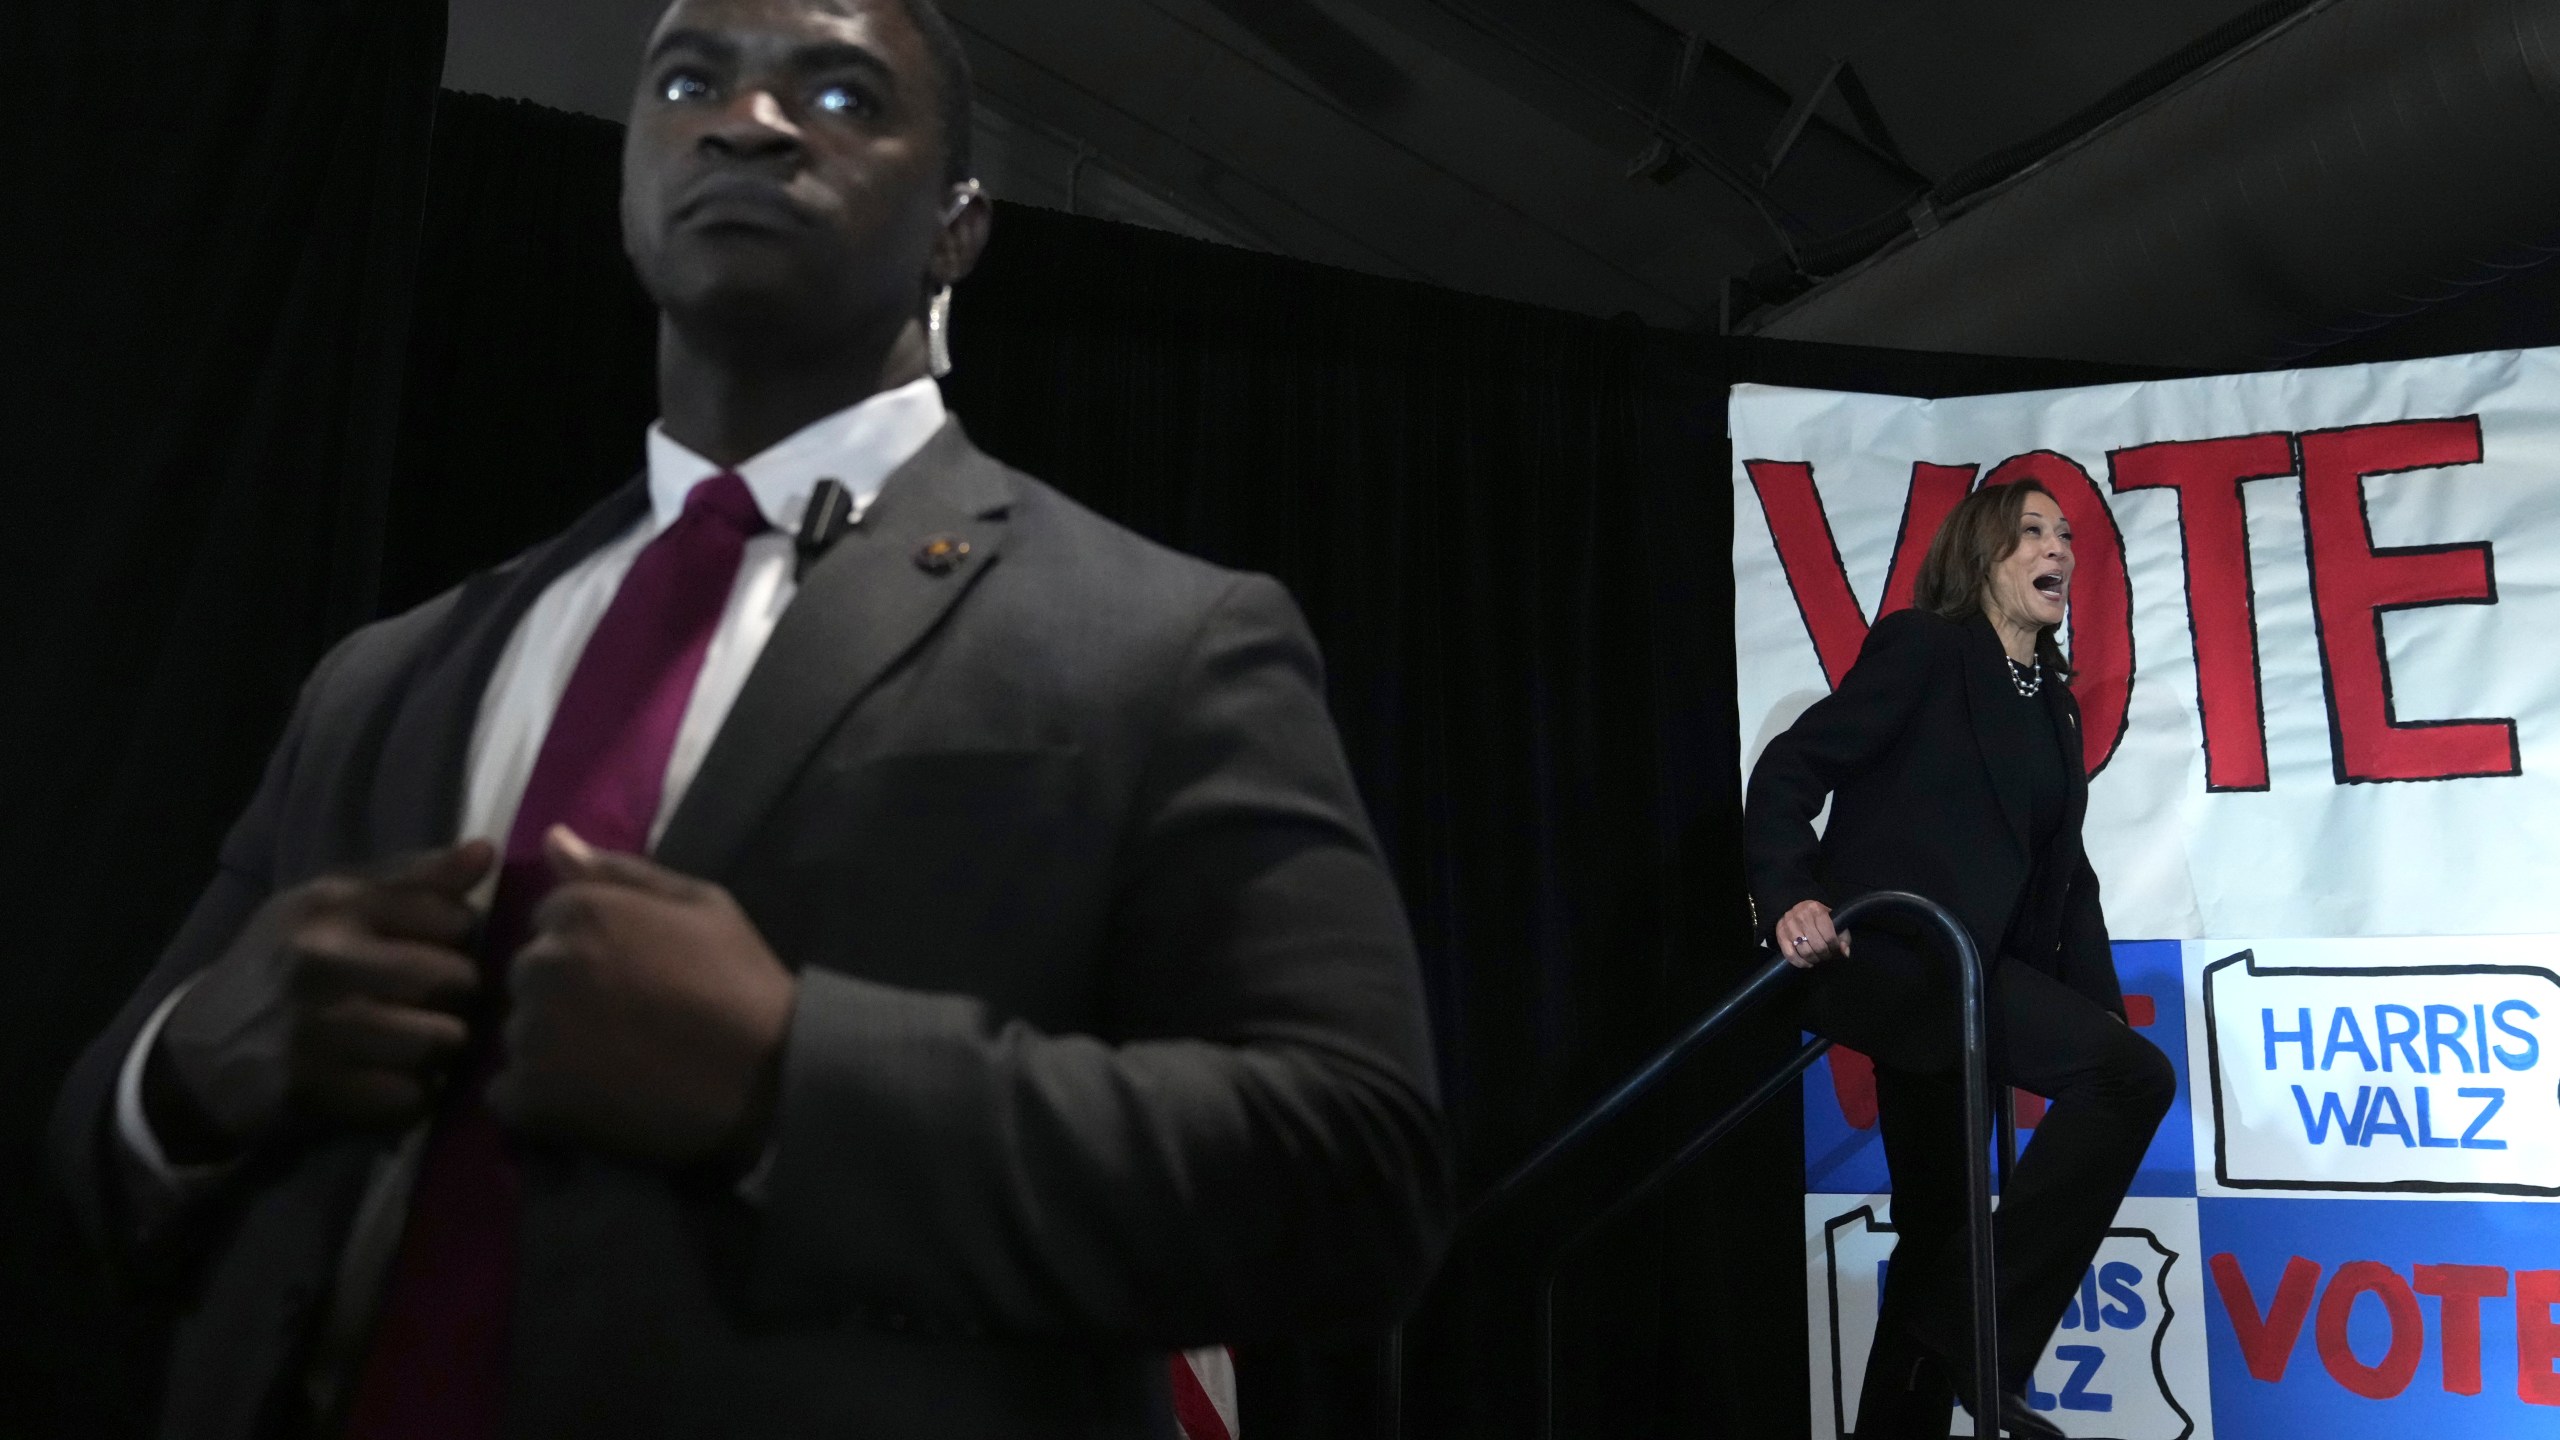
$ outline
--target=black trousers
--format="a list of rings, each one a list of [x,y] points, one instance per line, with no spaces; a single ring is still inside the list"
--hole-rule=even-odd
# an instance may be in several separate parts
[[[2010,1175],[1994,1219],[2002,1385],[2007,1390],[2024,1386],[2092,1260],[2175,1093],[2175,1070],[2160,1050],[2090,999],[2022,963],[2005,960],[1993,967],[1988,992],[1993,1080],[2046,1097],[2052,1103]],[[1898,1232],[1859,1408],[1859,1440],[1947,1435],[1951,1401],[1972,1353],[1965,1210],[1965,1145],[1961,1070],[1922,1074],[1878,1065],[1876,1075],[1880,1124],[1893,1190],[1891,1216]]]

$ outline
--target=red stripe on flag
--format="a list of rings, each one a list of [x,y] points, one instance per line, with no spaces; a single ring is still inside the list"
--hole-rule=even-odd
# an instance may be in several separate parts
[[[1185,1440],[1235,1440],[1184,1354],[1177,1353],[1168,1357],[1173,1407],[1178,1427]]]

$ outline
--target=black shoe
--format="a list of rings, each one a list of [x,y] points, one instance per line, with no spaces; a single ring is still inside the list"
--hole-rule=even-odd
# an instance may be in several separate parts
[[[1948,1435],[1953,1392],[1942,1364],[1896,1325],[1884,1324],[1876,1332],[1860,1394],[1857,1426],[1846,1440],[1944,1440]]]

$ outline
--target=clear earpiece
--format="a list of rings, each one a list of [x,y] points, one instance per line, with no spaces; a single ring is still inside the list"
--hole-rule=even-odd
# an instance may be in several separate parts
[[[952,368],[949,341],[952,288],[946,285],[937,292],[927,305],[926,320],[929,366],[932,375],[938,379],[948,375]]]
[[[952,368],[949,340],[953,289],[947,283],[930,299],[926,312],[926,323],[930,372],[937,379],[948,375]],[[959,185],[943,216],[943,223],[949,225],[972,203],[982,198],[984,192],[979,180],[972,178]]]

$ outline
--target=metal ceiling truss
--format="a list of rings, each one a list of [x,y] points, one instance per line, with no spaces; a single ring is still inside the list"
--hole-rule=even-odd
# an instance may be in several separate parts
[[[1573,84],[1587,99],[1635,125],[1645,138],[1628,167],[1629,176],[1665,181],[1691,166],[1715,179],[1760,215],[1778,254],[1791,260],[1805,243],[1900,212],[1930,185],[1900,154],[1863,87],[1843,64],[1801,98],[1699,35],[1684,33],[1628,0],[1599,0],[1564,7],[1549,0],[1429,0],[1432,5]],[[1836,87],[1864,135],[1836,126],[1816,107]]]

